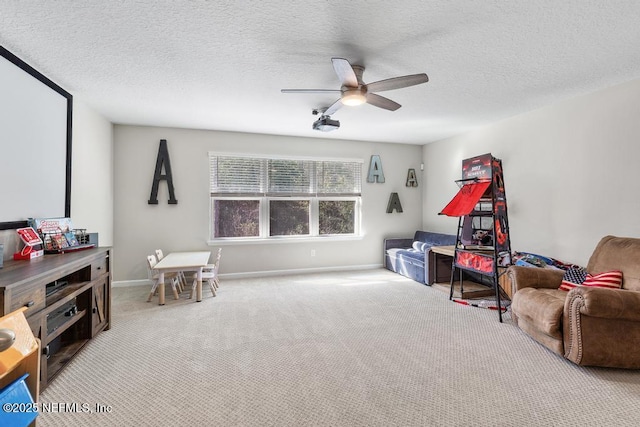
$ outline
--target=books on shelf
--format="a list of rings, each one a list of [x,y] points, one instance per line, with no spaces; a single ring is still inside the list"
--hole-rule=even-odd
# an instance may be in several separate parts
[[[82,230],[74,230],[72,222],[70,218],[31,218],[29,223],[35,231],[41,238],[44,249],[47,253],[58,253],[83,249],[93,247],[95,247],[95,244],[88,244],[82,241],[81,237],[87,234]]]
[[[79,243],[74,233],[72,232],[68,232],[64,234],[69,246],[75,246],[79,245]]]
[[[64,234],[60,233],[56,234],[52,234],[51,237],[53,244],[54,249],[63,249],[69,247],[69,245],[66,238]]]

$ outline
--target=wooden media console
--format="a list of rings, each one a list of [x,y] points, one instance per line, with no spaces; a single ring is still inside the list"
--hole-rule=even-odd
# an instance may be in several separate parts
[[[45,389],[48,384],[73,358],[82,347],[100,332],[109,329],[111,324],[111,281],[110,248],[94,248],[81,251],[54,255],[48,255],[28,261],[6,261],[0,272],[0,316],[8,314],[22,307],[26,307],[25,316],[34,336],[41,341],[40,390]]]

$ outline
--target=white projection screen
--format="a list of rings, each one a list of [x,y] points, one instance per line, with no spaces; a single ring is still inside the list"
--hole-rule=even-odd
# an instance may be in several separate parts
[[[0,45],[0,230],[24,227],[28,218],[70,217],[72,96],[61,88],[4,48]]]

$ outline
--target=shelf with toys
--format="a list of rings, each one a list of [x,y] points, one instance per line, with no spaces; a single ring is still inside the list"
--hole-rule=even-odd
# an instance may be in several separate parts
[[[41,238],[44,252],[46,254],[50,254],[70,252],[92,248],[96,246],[96,243],[90,241],[89,236],[85,229],[74,229],[70,218],[45,218],[41,219],[30,219],[29,224]]]

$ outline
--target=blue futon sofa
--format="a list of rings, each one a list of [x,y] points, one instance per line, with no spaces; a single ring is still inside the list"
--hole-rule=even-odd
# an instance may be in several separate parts
[[[430,248],[433,246],[442,246],[455,245],[457,236],[425,231],[416,231],[413,239],[403,238],[390,238],[384,240],[384,266],[390,270],[424,284],[430,285],[437,281],[443,279],[434,277],[436,269],[434,263],[435,257],[432,257]],[[438,266],[439,276],[444,271],[450,278],[451,268],[451,261],[447,265]]]

